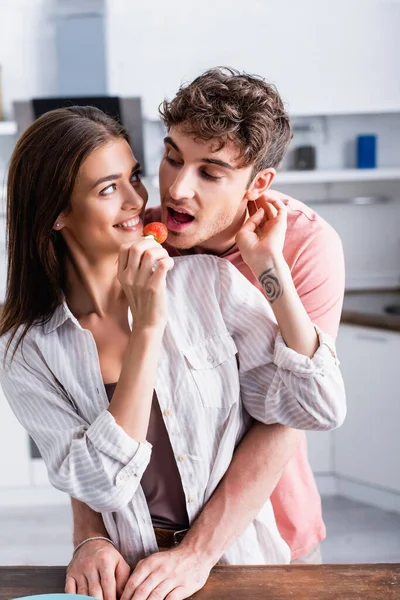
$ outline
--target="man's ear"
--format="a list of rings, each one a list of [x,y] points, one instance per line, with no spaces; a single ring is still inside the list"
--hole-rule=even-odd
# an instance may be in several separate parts
[[[276,174],[276,170],[273,168],[269,168],[261,171],[257,173],[247,190],[245,195],[248,201],[254,201],[266,191],[270,186]]]

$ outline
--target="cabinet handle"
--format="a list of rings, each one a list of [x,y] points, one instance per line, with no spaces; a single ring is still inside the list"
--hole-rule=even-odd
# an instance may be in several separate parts
[[[370,334],[357,334],[356,336],[359,340],[370,341],[380,343],[387,343],[387,338],[383,336],[376,335]]]

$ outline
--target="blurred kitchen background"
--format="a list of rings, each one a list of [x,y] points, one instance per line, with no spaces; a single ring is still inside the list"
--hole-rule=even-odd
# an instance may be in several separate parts
[[[0,303],[4,297],[6,277],[5,226],[5,189],[8,161],[20,133],[37,115],[66,101],[93,102],[119,117],[133,135],[135,155],[143,162],[151,204],[158,204],[157,171],[162,148],[163,130],[158,119],[157,107],[164,97],[172,97],[182,82],[189,81],[211,66],[227,65],[266,77],[278,87],[292,118],[294,133],[291,148],[273,187],[309,204],[339,232],[343,242],[346,261],[346,294],[338,346],[348,397],[348,418],[336,432],[308,434],[310,459],[323,500],[328,536],[322,547],[324,562],[400,562],[400,77],[400,0],[255,0],[239,1],[217,0],[192,3],[182,0],[135,2],[123,0],[0,0],[0,198]],[[71,520],[68,497],[50,487],[43,463],[0,395],[0,564],[66,564],[71,555]]]

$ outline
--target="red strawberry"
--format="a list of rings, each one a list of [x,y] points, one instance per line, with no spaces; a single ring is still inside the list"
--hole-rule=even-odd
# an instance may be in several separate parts
[[[143,236],[153,236],[156,241],[161,244],[166,240],[168,236],[168,232],[167,228],[163,223],[159,222],[154,222],[146,225],[143,230]]]

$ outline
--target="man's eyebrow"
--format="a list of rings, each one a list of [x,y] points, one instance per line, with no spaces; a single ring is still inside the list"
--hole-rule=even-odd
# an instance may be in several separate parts
[[[118,173],[114,174],[111,174],[98,179],[91,187],[91,189],[93,189],[100,184],[109,181],[114,181],[119,179],[122,177],[122,173]],[[132,169],[131,174],[131,175],[140,170],[141,170],[141,166],[139,162],[137,162]]]
[[[206,162],[204,163],[214,164],[221,167],[226,168],[230,170],[236,170],[232,165],[224,161],[217,159],[204,158],[199,160],[201,161],[199,162]]]
[[[203,162],[223,167],[233,171],[236,170],[232,165],[224,161],[218,159],[206,158],[202,158],[197,161],[199,162]],[[168,136],[164,138],[164,143],[171,145],[175,150],[181,154],[181,152],[179,148],[175,142],[173,141],[171,137]]]

